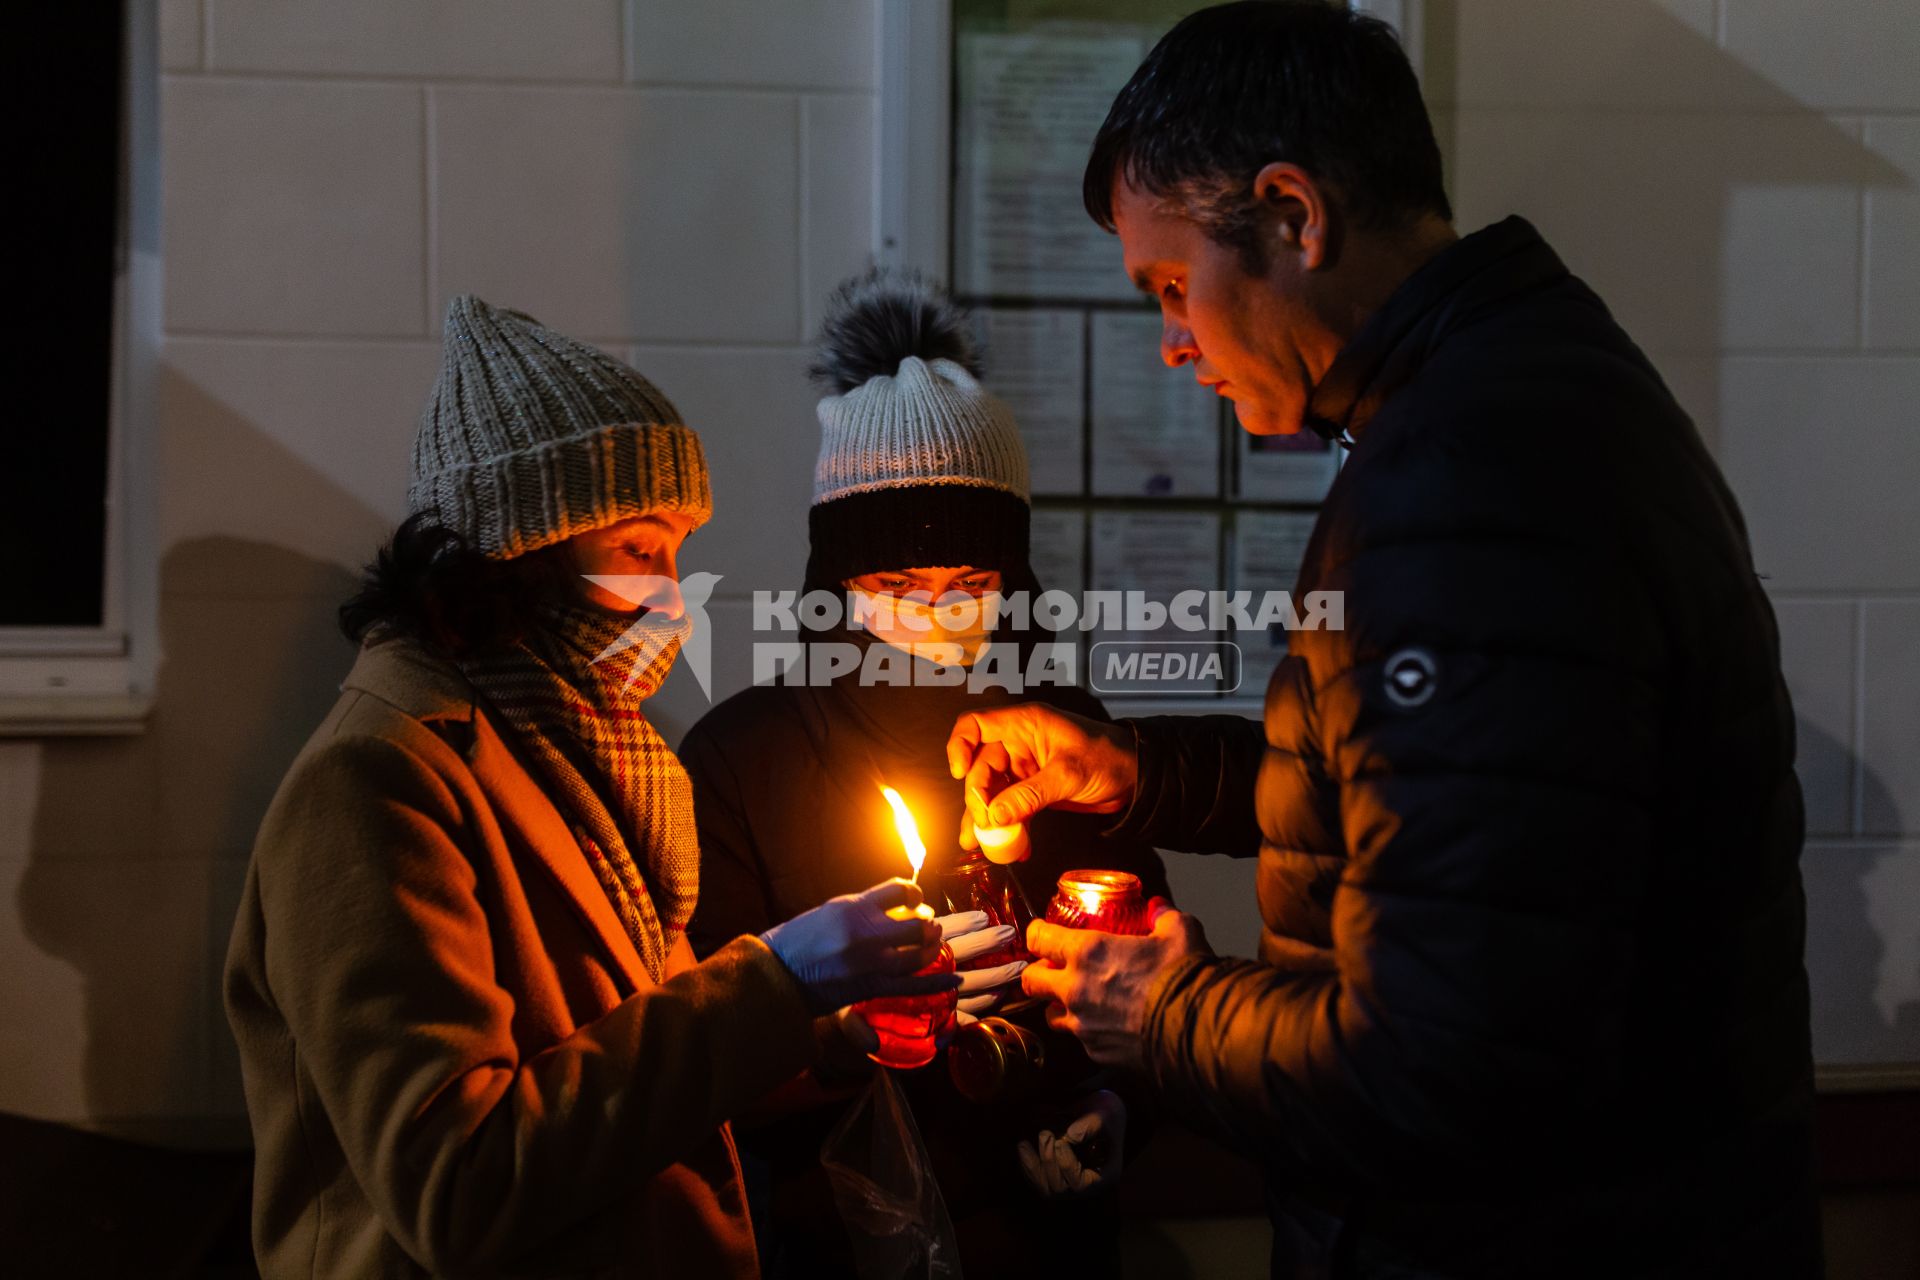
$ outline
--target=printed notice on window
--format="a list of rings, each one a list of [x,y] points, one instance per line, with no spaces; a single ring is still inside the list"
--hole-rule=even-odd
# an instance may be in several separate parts
[[[957,290],[963,294],[1058,299],[1128,298],[1134,291],[1123,270],[1118,242],[1086,217],[1080,188],[1090,146],[1114,99],[1144,57],[1145,43],[1141,36],[1094,29],[1012,32],[961,32],[957,34],[954,221]]]
[[[1032,510],[1030,563],[1038,582],[1043,590],[1061,590],[1077,595],[1086,588],[1085,555],[1085,513],[1077,508],[1037,507]]]
[[[1032,492],[1045,495],[1079,495],[1084,492],[1085,318],[1082,312],[1055,310],[990,310],[977,314],[976,322],[984,352],[985,383],[1013,411],[1028,451]]]
[[[1092,492],[1098,496],[1220,497],[1220,420],[1218,395],[1196,383],[1191,367],[1168,368],[1160,356],[1161,321],[1156,314],[1095,314],[1091,330]]]
[[[1231,589],[1250,592],[1256,608],[1266,592],[1293,591],[1316,519],[1314,513],[1237,512],[1231,548]],[[1245,676],[1240,692],[1250,697],[1261,697],[1274,670],[1287,651],[1288,634],[1282,627],[1255,631],[1235,630],[1231,637],[1242,651]],[[1304,608],[1300,601],[1294,600],[1295,608]]]
[[[1276,434],[1256,436],[1236,428],[1236,495],[1242,499],[1316,504],[1325,497],[1340,463],[1343,451],[1335,444],[1307,429],[1291,435]]]
[[[1164,602],[1184,590],[1214,591],[1221,586],[1219,558],[1220,518],[1218,512],[1166,512],[1098,511],[1093,514],[1091,584],[1093,591],[1143,591]]]
[[[1207,608],[1176,618],[1172,607],[1183,593],[1208,593],[1221,590],[1220,557],[1221,516],[1216,512],[1142,512],[1096,511],[1091,515],[1090,601],[1104,594],[1120,605],[1120,615],[1105,614],[1089,634],[1088,675],[1091,689],[1124,696],[1149,695],[1213,696],[1232,689],[1240,680],[1239,662],[1225,636],[1204,629]]]

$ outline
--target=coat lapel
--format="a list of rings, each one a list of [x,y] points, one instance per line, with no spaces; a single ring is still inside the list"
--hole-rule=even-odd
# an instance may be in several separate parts
[[[561,887],[590,931],[599,939],[635,991],[655,985],[582,851],[577,834],[483,714],[474,716],[475,738],[469,761],[476,778],[491,801],[502,824],[516,830],[522,844]]]
[[[591,934],[597,937],[633,991],[655,986],[587,861],[577,837],[555,805],[478,706],[472,686],[456,668],[406,640],[367,643],[342,686],[369,693],[422,722],[448,720],[460,722],[473,733],[467,760],[503,827],[511,828],[524,846],[558,884]]]

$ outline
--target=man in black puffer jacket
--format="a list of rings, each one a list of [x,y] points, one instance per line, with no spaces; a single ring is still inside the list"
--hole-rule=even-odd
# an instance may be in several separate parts
[[[1162,303],[1165,357],[1228,394],[1249,431],[1314,429],[1352,444],[1323,508],[1294,593],[1342,592],[1345,629],[1298,632],[1268,691],[1263,728],[1228,716],[1093,724],[1031,707],[961,717],[949,762],[978,786],[1016,775],[979,820],[1005,823],[1047,805],[1120,814],[1116,833],[1179,849],[1256,856],[1264,941],[1258,963],[1213,957],[1190,917],[1166,911],[1145,940],[1035,927],[1030,945],[1055,963],[1023,976],[1100,1060],[1144,1070],[1176,1113],[1243,1149],[1268,1170],[1276,1276],[1818,1276],[1820,1243],[1810,1172],[1811,1063],[1799,852],[1804,828],[1775,626],[1733,495],[1654,368],[1529,224],[1515,217],[1461,240],[1452,233],[1432,135],[1409,67],[1385,29],[1327,4],[1266,2],[1207,9],[1176,26],[1121,94],[1096,144],[1086,183],[1090,211],[1119,234],[1130,274]]]

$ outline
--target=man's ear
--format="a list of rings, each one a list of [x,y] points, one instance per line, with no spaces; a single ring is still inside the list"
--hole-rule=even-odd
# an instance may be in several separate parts
[[[1274,162],[1266,165],[1255,175],[1253,186],[1254,197],[1275,220],[1273,234],[1278,249],[1296,254],[1304,270],[1315,270],[1330,262],[1333,252],[1332,208],[1325,189],[1319,180],[1302,168],[1290,163]]]

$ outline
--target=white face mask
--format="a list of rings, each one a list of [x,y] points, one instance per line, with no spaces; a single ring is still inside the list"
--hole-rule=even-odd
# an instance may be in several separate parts
[[[988,650],[1004,599],[1000,592],[986,592],[977,597],[963,592],[950,592],[938,602],[850,591],[851,619],[890,647],[940,665],[970,667]]]

